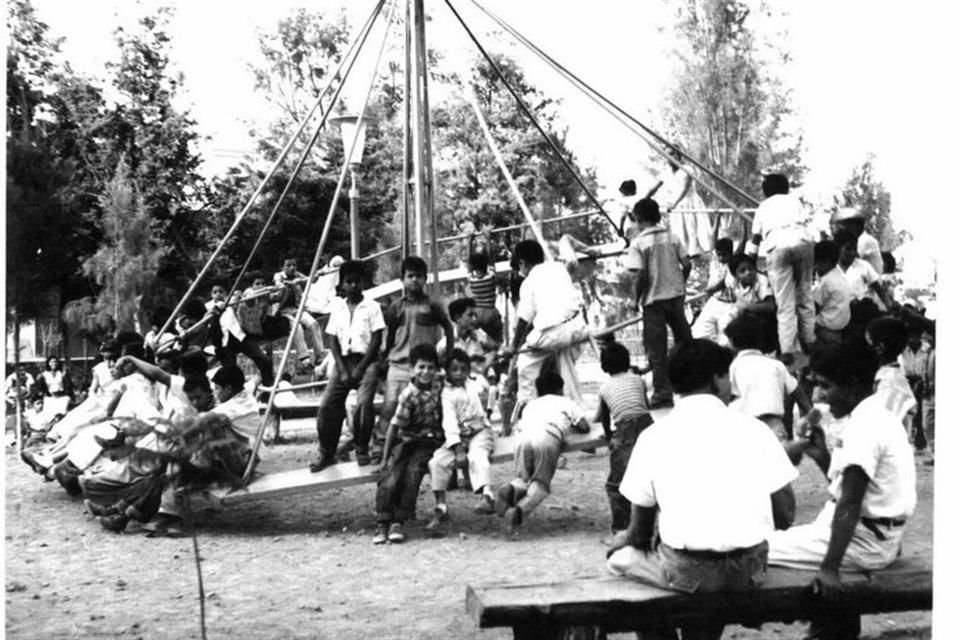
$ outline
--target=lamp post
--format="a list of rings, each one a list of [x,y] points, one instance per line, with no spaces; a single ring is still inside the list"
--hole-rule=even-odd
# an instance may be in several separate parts
[[[350,204],[349,224],[350,228],[350,257],[355,260],[360,257],[359,244],[359,194],[356,173],[361,163],[364,148],[366,128],[371,119],[366,117],[362,119],[355,115],[343,115],[331,119],[332,123],[339,125],[345,154],[349,152],[356,134],[357,142],[348,161],[351,175],[351,186],[348,192]],[[359,123],[359,133],[355,130]]]

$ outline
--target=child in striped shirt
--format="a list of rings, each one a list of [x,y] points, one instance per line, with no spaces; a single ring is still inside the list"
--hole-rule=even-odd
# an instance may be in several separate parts
[[[495,341],[502,342],[503,338],[503,325],[499,310],[496,308],[497,282],[495,271],[491,266],[488,248],[490,243],[488,236],[482,249],[475,251],[473,247],[473,237],[471,237],[469,250],[468,267],[469,271],[465,295],[473,299],[476,305],[478,325]]]
[[[631,370],[630,354],[624,345],[615,341],[610,341],[602,347],[600,355],[601,369],[611,377],[599,390],[599,404],[595,420],[602,424],[610,450],[610,470],[605,486],[611,509],[611,532],[615,534],[627,528],[630,520],[631,504],[618,490],[637,437],[653,421],[647,405],[646,387],[642,377]]]

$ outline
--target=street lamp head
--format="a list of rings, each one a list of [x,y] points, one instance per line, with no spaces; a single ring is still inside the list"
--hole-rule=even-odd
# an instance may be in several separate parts
[[[362,119],[355,115],[342,115],[331,118],[331,122],[339,126],[345,155],[349,153],[353,144],[353,152],[350,156],[349,163],[354,170],[361,164],[365,142],[366,127],[373,119],[366,116]],[[356,136],[356,143],[354,146],[354,139]],[[357,130],[359,122],[359,131]]]

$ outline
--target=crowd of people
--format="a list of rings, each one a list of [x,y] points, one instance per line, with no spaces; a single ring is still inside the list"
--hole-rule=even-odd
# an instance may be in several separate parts
[[[483,252],[470,252],[466,293],[446,304],[426,293],[427,264],[417,256],[401,262],[402,295],[385,306],[364,296],[368,269],[363,261],[341,261],[323,309],[330,314],[324,325],[307,312],[296,321],[306,279],[290,258],[269,287],[261,276],[230,301],[222,283],[212,285],[209,301],[187,300],[171,334],[121,334],[104,342],[87,399],[44,429],[22,453],[33,470],[78,495],[105,528],[119,532],[134,518],[158,536],[182,533],[182,516],[201,507],[204,486],[236,482],[257,459],[252,448],[261,422],[259,401],[274,383],[273,359],[260,346],[263,339],[293,333],[299,364],[311,370],[327,352],[332,363],[317,414],[318,456],[309,469],[318,473],[355,455],[357,465],[378,467],[375,544],[402,542],[415,515],[420,485],[429,472],[435,504],[426,531],[440,534],[451,518],[445,496],[455,467],[464,466],[477,499],[475,513],[501,516],[508,531],[516,534],[550,491],[567,437],[599,421],[609,444],[610,570],[675,590],[698,591],[750,588],[761,582],[767,563],[818,569],[816,581],[824,593],[835,593],[842,568],[880,569],[897,558],[904,525],[916,504],[913,448],[934,448],[934,323],[898,300],[871,262],[886,260],[857,215],[836,215],[832,237],[817,240],[805,227],[803,213],[784,175],[767,175],[750,235],[735,251],[733,238],[704,239],[690,224],[684,240],[665,223],[653,191],[632,206],[626,256],[635,307],[641,312],[645,368],[638,371],[626,346],[587,328],[581,288],[565,265],[534,240],[519,241],[510,255],[516,273],[502,286]],[[817,463],[828,480],[832,499],[812,524],[794,526],[796,466],[805,454]],[[587,416],[576,366],[582,347],[595,339],[608,380],[600,389],[597,414]],[[705,304],[691,327],[685,303],[691,245],[712,254]],[[489,462],[496,438],[515,433],[515,477],[493,487]],[[515,321],[508,344],[496,301],[501,286],[510,290]],[[814,620],[842,637],[856,637],[857,619]],[[53,357],[45,381],[47,398],[68,392]],[[235,360],[240,352],[256,364],[260,379],[247,381]],[[709,625],[688,632],[717,639],[723,628]],[[676,187],[671,208],[684,199],[689,183]],[[668,416],[654,421],[653,410],[669,408]]]

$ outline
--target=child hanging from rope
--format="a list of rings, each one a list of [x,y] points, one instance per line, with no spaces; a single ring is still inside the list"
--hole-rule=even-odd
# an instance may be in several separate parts
[[[494,444],[494,435],[486,416],[481,386],[471,374],[471,361],[467,353],[461,349],[452,349],[447,360],[445,385],[442,392],[443,423],[446,440],[442,446],[435,451],[429,463],[431,482],[436,501],[434,516],[425,529],[432,534],[439,533],[444,523],[449,522],[449,514],[446,502],[446,491],[455,465],[466,455],[470,478],[474,492],[482,496],[474,510],[476,514],[489,515],[494,513],[494,494],[490,484],[490,458]]]
[[[587,433],[591,429],[580,406],[564,396],[564,379],[553,370],[543,370],[535,382],[538,397],[527,404],[518,426],[519,433],[515,451],[516,478],[500,487],[496,493],[495,507],[497,514],[505,518],[507,531],[512,534],[517,534],[524,520],[550,493],[551,482],[556,470],[565,439],[573,431]]]

